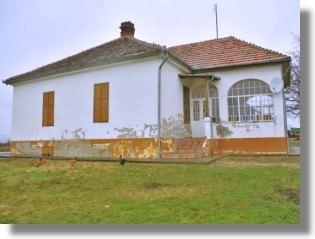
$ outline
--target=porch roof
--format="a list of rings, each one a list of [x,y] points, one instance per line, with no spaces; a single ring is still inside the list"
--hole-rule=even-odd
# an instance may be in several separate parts
[[[220,77],[213,75],[215,74],[205,73],[199,73],[197,74],[179,74],[179,77],[182,78],[196,78],[209,79],[213,81],[216,81],[221,79]]]

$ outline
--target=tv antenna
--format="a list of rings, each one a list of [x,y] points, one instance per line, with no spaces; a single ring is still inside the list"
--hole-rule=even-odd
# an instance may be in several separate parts
[[[217,8],[217,4],[214,4],[214,10],[216,18],[216,37],[218,40],[218,17]]]

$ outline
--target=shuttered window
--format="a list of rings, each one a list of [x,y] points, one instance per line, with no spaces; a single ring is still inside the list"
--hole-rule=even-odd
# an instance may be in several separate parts
[[[42,126],[54,126],[54,91],[50,91],[52,92],[44,92],[43,95],[43,103],[42,120]]]
[[[108,122],[109,120],[109,83],[107,82],[108,83],[103,83],[95,84],[94,87],[94,105],[93,122]]]

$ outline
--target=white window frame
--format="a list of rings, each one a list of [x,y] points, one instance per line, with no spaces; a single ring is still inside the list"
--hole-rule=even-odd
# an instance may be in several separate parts
[[[235,83],[230,89],[228,93],[228,120],[231,122],[240,122],[263,121],[274,121],[274,108],[273,95],[268,86],[268,84],[260,80],[254,79],[247,79]],[[252,99],[252,106],[247,102]],[[247,109],[250,112],[246,113]],[[235,115],[234,111],[237,111]]]

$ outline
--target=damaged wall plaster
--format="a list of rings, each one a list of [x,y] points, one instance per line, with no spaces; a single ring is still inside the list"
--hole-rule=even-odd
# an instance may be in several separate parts
[[[227,126],[223,126],[222,123],[218,124],[216,127],[217,135],[221,137],[226,137],[232,134],[233,133]]]
[[[73,131],[69,131],[68,129],[62,130],[61,131],[61,140],[74,138],[75,139],[84,139],[86,134],[86,130],[81,129],[83,128],[79,128]]]
[[[93,144],[92,144],[88,141],[81,139],[72,139],[68,140],[63,140],[54,142],[54,156],[60,156],[73,157],[77,156],[84,157],[96,157],[109,158],[112,156],[108,149],[108,145],[103,145],[103,147],[93,147]]]
[[[191,137],[191,129],[190,125],[185,125],[183,122],[183,117],[181,114],[177,114],[177,115],[166,118],[162,118],[161,123],[161,136],[164,137],[172,137],[176,138],[185,137]],[[120,134],[116,137],[118,138],[137,138],[152,137],[156,137],[158,132],[158,128],[157,124],[144,124],[144,127],[139,129],[130,127],[116,128],[113,129],[118,132]]]
[[[176,114],[178,115],[168,117],[167,119],[165,118],[162,119],[161,126],[161,135],[164,137],[172,137],[176,138],[187,137],[191,137],[191,129],[188,127],[186,127],[183,121],[183,117],[182,114]]]

